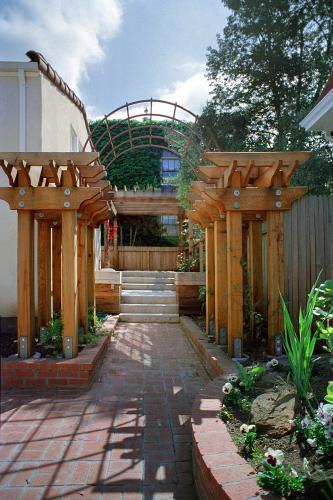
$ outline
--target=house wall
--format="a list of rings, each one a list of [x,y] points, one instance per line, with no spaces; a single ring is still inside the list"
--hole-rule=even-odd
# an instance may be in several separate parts
[[[45,151],[72,151],[71,142],[72,129],[75,133],[78,141],[83,145],[87,137],[87,131],[84,117],[78,108],[63,94],[39,71],[36,63],[26,63],[0,62],[0,151],[6,152],[23,150],[32,152]],[[16,316],[17,288],[17,216],[15,211],[10,211],[6,202],[0,201],[0,316],[7,317]],[[24,70],[25,106],[22,110],[22,93],[20,110],[20,102],[19,69]],[[7,178],[0,168],[0,186],[8,186]],[[25,129],[24,137],[21,133]]]

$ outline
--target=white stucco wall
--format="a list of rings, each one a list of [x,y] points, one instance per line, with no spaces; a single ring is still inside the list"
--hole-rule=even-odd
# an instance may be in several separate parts
[[[72,128],[83,146],[87,136],[87,131],[83,115],[80,110],[43,75],[39,71],[36,63],[26,63],[0,62],[0,151],[8,152],[13,151],[20,151],[20,98],[18,70],[23,68],[25,72],[25,108],[23,112],[25,116],[25,150],[30,152],[45,151],[71,151],[71,130]],[[7,204],[0,199],[0,315],[7,317],[15,316],[17,308],[17,271],[17,216],[15,211],[10,211]],[[0,186],[8,186],[7,178],[0,168]]]

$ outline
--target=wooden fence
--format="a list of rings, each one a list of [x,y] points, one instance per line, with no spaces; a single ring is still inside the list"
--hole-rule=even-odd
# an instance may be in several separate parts
[[[118,270],[134,270],[157,271],[175,271],[177,268],[177,256],[180,251],[178,247],[144,247],[122,246],[118,246]],[[111,250],[111,262],[113,262],[113,256]]]
[[[294,322],[298,322],[298,314],[300,306],[305,307],[307,295],[321,270],[320,282],[333,278],[333,197],[323,196],[306,196],[294,203],[289,211],[284,213],[284,250],[285,272],[285,297]],[[263,259],[265,263],[266,251],[266,244],[265,225],[263,225]],[[267,290],[267,277],[264,264],[264,290]]]

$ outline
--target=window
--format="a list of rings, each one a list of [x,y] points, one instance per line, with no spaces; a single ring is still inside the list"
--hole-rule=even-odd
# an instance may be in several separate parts
[[[176,176],[178,172],[180,167],[180,163],[179,158],[176,154],[170,151],[163,150],[161,155],[162,171],[162,191],[173,191],[172,185],[167,181],[171,178]]]
[[[78,138],[73,128],[74,127],[71,127],[70,138],[70,148],[71,152],[78,152],[79,150],[79,143]]]

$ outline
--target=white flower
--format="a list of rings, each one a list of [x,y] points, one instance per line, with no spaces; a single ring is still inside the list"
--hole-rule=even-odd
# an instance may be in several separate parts
[[[293,468],[291,466],[291,469],[289,471],[289,476],[292,477],[298,477],[298,475],[297,471]]]
[[[328,415],[332,415],[333,417],[333,404],[327,404],[329,403],[325,404],[322,407],[324,414]]]
[[[273,368],[279,365],[279,361],[277,359],[273,358],[273,359],[267,362],[266,364],[266,368],[271,369],[269,368]]]
[[[308,443],[310,447],[315,448],[317,447],[317,439],[313,438],[315,439],[308,438],[307,440],[307,444]]]
[[[226,383],[222,388],[222,392],[225,394],[229,394],[233,388],[233,385],[230,383]]]
[[[235,374],[229,374],[228,377],[228,381],[232,383],[236,383],[238,380],[238,376]]]
[[[250,425],[244,424],[243,423],[240,427],[240,431],[243,433],[247,433],[251,431],[255,430],[256,426],[253,424]]]
[[[275,450],[271,448],[268,448],[268,451],[265,453],[266,461],[269,465],[273,466],[273,467],[282,465],[282,464],[284,460],[284,454],[282,450]]]

